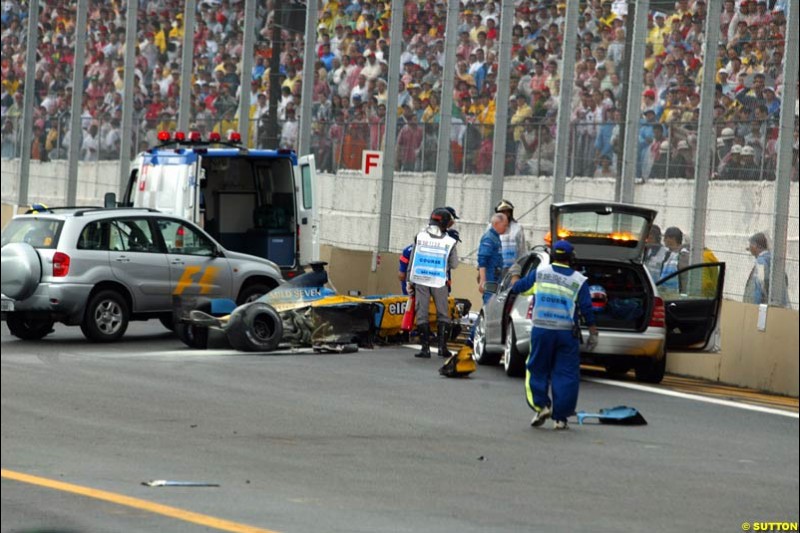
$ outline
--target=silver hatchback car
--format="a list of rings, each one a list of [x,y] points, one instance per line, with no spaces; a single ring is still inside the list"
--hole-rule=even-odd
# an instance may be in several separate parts
[[[708,346],[719,319],[725,270],[725,263],[709,263],[693,265],[655,282],[643,263],[645,241],[657,213],[653,210],[630,205],[610,203],[563,203],[551,205],[550,234],[573,243],[576,256],[575,267],[588,278],[587,284],[603,297],[592,301],[600,333],[598,345],[592,352],[582,352],[582,360],[604,366],[610,374],[625,374],[633,367],[638,381],[657,383],[663,379],[668,349],[703,350]],[[511,276],[507,275],[497,287],[488,287],[497,293],[478,314],[473,354],[479,364],[496,364],[502,359],[506,373],[511,376],[523,376],[530,349],[531,317],[534,297],[510,295]],[[518,261],[523,275],[550,262],[549,248],[538,245]],[[589,334],[584,327],[582,334],[585,338]]]
[[[255,299],[283,283],[279,266],[268,260],[226,250],[199,227],[185,220],[147,209],[62,208],[22,215],[12,219],[2,234],[2,316],[13,335],[26,340],[40,339],[50,333],[55,322],[80,326],[85,336],[92,341],[105,342],[115,341],[123,336],[131,320],[160,319],[165,326],[172,329],[173,296],[198,294],[214,298],[231,298],[240,304]]]

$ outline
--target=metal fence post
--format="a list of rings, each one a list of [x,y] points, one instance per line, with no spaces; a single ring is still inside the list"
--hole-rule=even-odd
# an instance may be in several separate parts
[[[256,0],[245,0],[245,14],[242,43],[243,47],[241,61],[240,93],[238,113],[238,128],[243,146],[250,147],[253,140],[250,136],[250,101],[251,95],[253,54],[255,38]],[[317,5],[313,2],[308,3],[312,4]]]
[[[629,63],[627,97],[625,117],[622,170],[619,179],[620,184],[616,189],[616,200],[625,203],[633,203],[635,199],[634,185],[638,160],[638,142],[642,112],[641,107],[641,99],[643,84],[643,69],[645,57],[646,40],[648,33],[647,22],[649,11],[649,0],[640,0],[636,2],[632,32],[631,55]]]
[[[179,95],[179,108],[177,126],[178,131],[187,132],[189,127],[191,111],[191,92],[193,64],[195,19],[196,7],[196,0],[185,0],[183,19],[183,36],[181,62],[181,81]]]
[[[135,65],[135,49],[137,42],[137,2],[128,2],[126,14],[126,33],[124,63],[125,67],[123,81],[124,87],[122,105],[122,119],[121,128],[120,153],[119,192],[123,194],[130,172],[131,150],[131,143],[135,140],[134,135],[138,136],[138,131],[134,133],[133,110],[133,97]],[[138,141],[134,148],[138,153]]]
[[[784,69],[783,74],[784,82],[780,113],[780,126],[778,144],[778,163],[776,171],[774,206],[775,211],[772,230],[773,242],[773,254],[770,277],[769,305],[784,306],[783,297],[788,291],[785,277],[789,211],[792,170],[793,144],[793,132],[795,125],[794,107],[797,97],[798,63],[798,33],[796,29],[798,25],[798,12],[800,5],[795,2],[788,6],[787,31],[784,54]]]
[[[77,194],[78,167],[82,138],[82,131],[81,120],[84,91],[84,80],[85,52],[87,36],[87,24],[88,2],[77,2],[77,15],[75,29],[75,43],[73,69],[72,96],[70,123],[70,139],[68,169],[67,195],[66,204],[75,206]]]
[[[434,206],[446,205],[448,178],[451,154],[450,149],[450,137],[452,128],[453,94],[457,42],[458,38],[457,32],[460,0],[448,0],[445,37],[445,53],[442,80],[442,85],[436,166],[436,177],[434,193]]]
[[[720,31],[720,21],[722,2],[708,2],[705,26],[705,50],[701,91],[700,114],[697,132],[708,132],[698,136],[694,173],[694,195],[692,220],[691,257],[692,264],[702,263],[705,238],[709,181],[716,150],[716,135],[712,134],[715,130],[713,113],[714,109],[716,88],[715,84],[717,57],[717,47]]]
[[[35,79],[36,57],[38,42],[38,20],[39,2],[29,2],[29,8],[27,30],[25,89],[23,99],[23,106],[22,125],[20,172],[18,196],[18,205],[28,204],[30,161],[32,149],[33,110],[35,94]],[[18,132],[20,128],[15,128]]]
[[[502,0],[500,27],[499,61],[497,82],[495,124],[493,135],[492,176],[491,182],[489,212],[493,212],[493,207],[499,203],[503,195],[503,191],[505,171],[508,114],[510,87],[511,53],[512,47],[511,36],[515,9],[513,0]]]
[[[390,30],[391,40],[389,50],[388,92],[387,103],[385,142],[382,170],[381,205],[379,228],[378,251],[388,251],[391,237],[391,222],[393,198],[393,183],[396,154],[398,89],[402,35],[403,10],[404,4],[403,0],[392,0],[391,5],[392,16]]]
[[[301,92],[301,102],[299,132],[298,155],[306,155],[311,153],[311,135],[313,100],[313,92],[316,74],[315,67],[317,56],[316,52],[317,32],[318,8],[317,0],[311,0],[306,3],[306,15],[303,70]]]
[[[580,1],[567,2],[566,11],[565,30],[562,51],[562,60],[560,72],[561,87],[560,87],[557,120],[556,145],[553,178],[553,202],[560,202],[564,200],[566,185],[567,163],[569,156],[570,126],[574,81],[575,54],[578,40],[577,33]]]

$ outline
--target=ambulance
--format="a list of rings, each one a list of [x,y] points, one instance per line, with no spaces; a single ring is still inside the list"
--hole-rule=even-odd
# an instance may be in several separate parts
[[[204,141],[198,131],[189,133],[160,131],[157,136],[160,144],[138,155],[119,205],[123,207],[150,208],[189,220],[200,226],[227,249],[265,258],[278,264],[286,277],[292,277],[302,271],[301,267],[319,259],[318,216],[315,163],[313,155],[299,157],[291,150],[249,149],[241,144],[241,135],[231,131],[227,141],[223,141],[218,132],[211,132]],[[105,202],[116,204],[114,194],[108,194]]]

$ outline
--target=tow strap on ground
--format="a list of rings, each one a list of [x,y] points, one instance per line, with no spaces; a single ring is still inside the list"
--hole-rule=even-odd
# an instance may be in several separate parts
[[[578,425],[583,424],[584,419],[589,418],[597,418],[601,424],[630,425],[646,425],[647,423],[643,416],[634,408],[626,406],[617,406],[615,407],[602,409],[597,413],[588,413],[584,411],[577,412]]]

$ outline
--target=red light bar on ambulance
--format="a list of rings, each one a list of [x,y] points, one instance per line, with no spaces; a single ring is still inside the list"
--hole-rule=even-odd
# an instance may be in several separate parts
[[[159,131],[157,135],[157,139],[162,142],[169,142],[171,138],[170,132],[166,131]]]
[[[228,140],[231,142],[236,143],[240,143],[241,141],[241,135],[240,133],[235,131],[231,131],[228,136]]]
[[[189,134],[189,141],[192,142],[201,142],[201,133],[198,131],[191,131]]]
[[[175,132],[175,141],[179,142],[183,142],[186,140],[186,136],[184,132],[180,131]]]
[[[217,132],[211,132],[209,135],[209,142],[216,143],[214,142],[219,142],[221,141],[221,137],[219,133]]]

